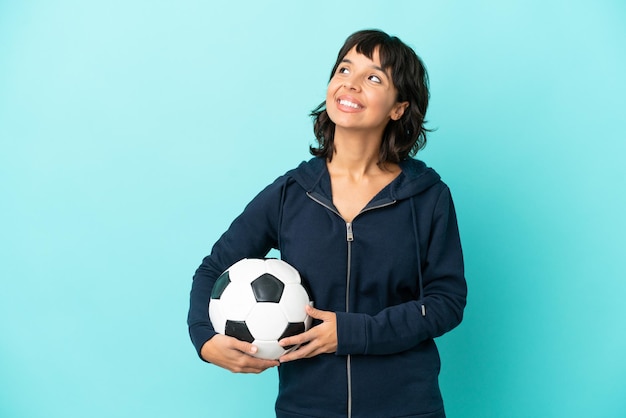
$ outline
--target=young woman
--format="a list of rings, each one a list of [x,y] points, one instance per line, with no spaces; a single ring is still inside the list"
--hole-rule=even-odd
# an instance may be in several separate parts
[[[433,339],[457,326],[462,318],[467,292],[457,221],[450,193],[436,172],[411,156],[425,145],[427,131],[423,125],[429,97],[426,70],[414,51],[397,38],[372,29],[351,34],[340,51],[329,81],[326,99],[312,114],[318,146],[310,148],[314,158],[283,175],[257,195],[220,238],[194,275],[188,321],[191,338],[202,359],[234,372],[257,373],[278,365],[280,382],[275,414],[280,417],[445,417],[438,381],[440,359]],[[242,258],[262,258],[273,248],[279,249],[282,259],[295,267],[309,285],[316,308],[305,307],[316,323],[308,332],[282,340],[281,345],[302,344],[299,348],[276,361],[262,360],[251,356],[257,349],[252,345],[215,332],[209,320],[207,307],[214,282],[223,271]]]

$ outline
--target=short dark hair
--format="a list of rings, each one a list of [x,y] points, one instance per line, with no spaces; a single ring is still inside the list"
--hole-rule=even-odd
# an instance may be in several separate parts
[[[398,93],[397,101],[410,103],[402,116],[398,121],[390,120],[383,133],[383,139],[379,152],[378,164],[383,164],[387,162],[398,163],[410,156],[414,155],[426,145],[426,133],[431,131],[424,127],[425,117],[429,99],[429,88],[427,71],[422,61],[412,49],[395,36],[391,36],[379,30],[363,30],[354,33],[348,37],[339,52],[330,77],[332,79],[341,61],[352,48],[371,59],[377,47],[382,67],[390,71],[393,84]],[[325,102],[323,102],[309,114],[314,120],[314,132],[319,147],[310,146],[310,151],[313,155],[331,160],[335,151],[334,142],[335,125],[326,112]]]

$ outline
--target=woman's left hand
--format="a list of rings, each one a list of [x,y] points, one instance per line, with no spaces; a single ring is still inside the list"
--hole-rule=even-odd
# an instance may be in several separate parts
[[[294,336],[281,339],[278,343],[282,346],[300,345],[297,349],[280,357],[279,360],[282,363],[303,358],[309,358],[324,353],[332,353],[336,352],[337,346],[337,337],[336,314],[333,312],[319,310],[307,305],[306,312],[312,318],[321,320],[323,322],[302,333]]]

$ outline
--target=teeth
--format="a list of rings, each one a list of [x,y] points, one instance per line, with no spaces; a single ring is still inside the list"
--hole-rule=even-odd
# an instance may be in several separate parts
[[[350,107],[357,109],[361,106],[347,100],[341,100],[338,102],[342,105]]]

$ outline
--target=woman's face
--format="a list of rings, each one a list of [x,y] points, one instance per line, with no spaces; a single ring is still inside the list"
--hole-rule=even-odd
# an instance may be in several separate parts
[[[397,120],[401,117],[409,102],[397,102],[397,91],[388,70],[381,67],[378,50],[373,51],[372,60],[365,55],[358,53],[354,47],[345,56],[339,64],[335,73],[328,84],[326,100],[326,110],[330,118],[335,124],[337,129],[361,130],[382,135],[383,131],[390,119]]]

